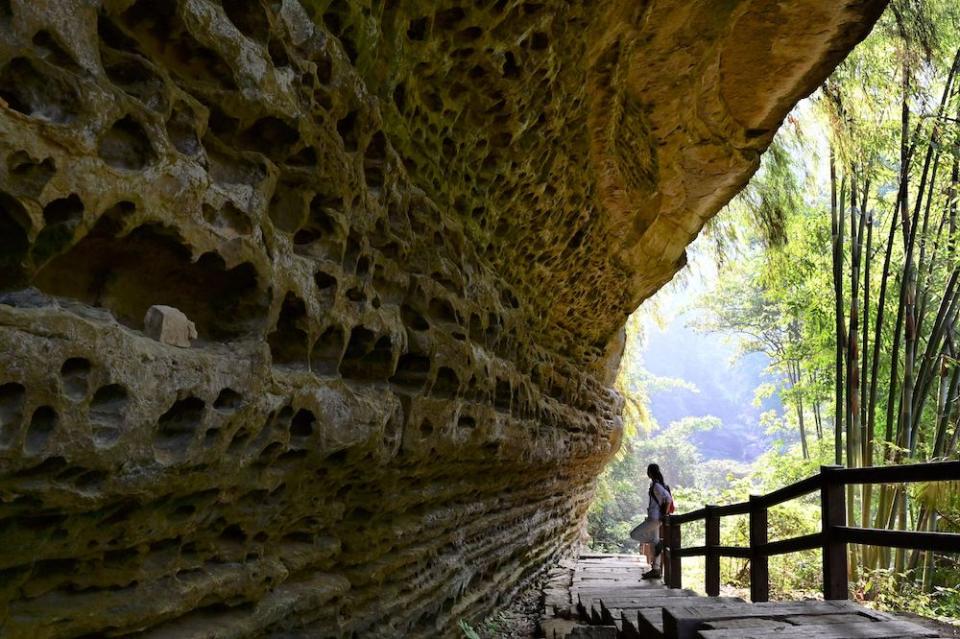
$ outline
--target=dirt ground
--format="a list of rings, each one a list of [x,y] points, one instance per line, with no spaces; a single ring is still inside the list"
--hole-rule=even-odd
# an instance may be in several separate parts
[[[960,639],[960,625],[950,624],[944,623],[924,617],[910,613],[898,613],[897,616],[901,617],[940,633],[940,637],[951,638],[955,638]],[[960,619],[957,623],[960,624]]]
[[[509,606],[496,612],[473,628],[481,639],[532,639],[538,636],[538,623],[543,611],[543,597],[542,590],[546,576],[535,580],[513,600]]]

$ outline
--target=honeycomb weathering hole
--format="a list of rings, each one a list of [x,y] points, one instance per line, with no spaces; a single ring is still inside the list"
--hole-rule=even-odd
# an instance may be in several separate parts
[[[20,425],[25,397],[25,387],[21,384],[13,382],[0,385],[0,447],[9,447],[15,439]]]
[[[422,389],[428,380],[431,366],[430,358],[426,356],[412,353],[407,353],[400,357],[396,370],[390,381],[395,384],[415,391]]]
[[[156,434],[154,440],[154,447],[161,461],[176,461],[185,457],[197,431],[202,423],[205,413],[206,405],[204,401],[193,396],[177,401],[160,417]]]
[[[195,156],[202,148],[197,131],[196,119],[183,109],[176,108],[166,124],[167,134],[177,151],[188,156]]]
[[[75,193],[69,196],[52,201],[44,207],[43,216],[46,225],[38,235],[31,250],[32,259],[35,266],[40,266],[53,256],[63,251],[72,241],[76,230],[82,219],[84,211],[84,204]]]
[[[56,172],[56,168],[54,160],[48,157],[41,160],[35,159],[24,151],[15,151],[7,160],[9,180],[16,191],[31,197],[37,197]]]
[[[451,367],[441,366],[438,370],[430,394],[436,397],[451,399],[457,396],[460,386],[460,381],[458,375]]]
[[[311,350],[311,368],[314,373],[320,375],[336,375],[344,348],[344,331],[338,326],[332,326],[327,328],[315,342]]]
[[[340,363],[340,373],[344,378],[365,381],[386,381],[392,374],[393,352],[391,338],[385,335],[379,337],[372,331],[362,326],[353,328],[344,356]]]
[[[242,406],[243,402],[243,396],[238,392],[230,388],[224,388],[218,395],[214,403],[214,408],[222,412],[233,412]]]
[[[102,55],[104,59],[104,69],[107,75],[113,83],[126,93],[138,99],[151,109],[161,112],[166,108],[166,100],[165,87],[163,81],[147,64],[140,56],[129,54],[116,54],[103,49]]]
[[[107,447],[115,443],[122,433],[128,397],[126,389],[117,383],[98,388],[90,404],[90,419],[94,443],[98,448]]]
[[[30,227],[30,221],[25,209],[16,199],[5,193],[0,192],[0,290],[8,289],[16,287],[22,283],[25,277],[24,262],[30,247],[27,231]]]
[[[259,330],[266,316],[266,297],[259,289],[255,268],[247,262],[227,270],[222,259],[211,253],[204,254],[196,262],[192,261],[190,250],[175,231],[159,225],[145,225],[120,238],[95,234],[88,235],[69,250],[48,262],[34,277],[34,284],[47,294],[76,299],[90,305],[108,308],[119,321],[133,328],[142,329],[144,316],[149,307],[157,304],[173,306],[184,312],[195,324],[201,338],[216,340],[232,339]]]
[[[81,102],[75,90],[60,78],[52,76],[39,65],[24,58],[15,58],[6,65],[0,73],[0,96],[7,104],[9,108],[29,116],[61,124],[71,123],[77,116]]]
[[[306,409],[300,409],[293,417],[291,421],[290,432],[292,437],[301,438],[309,437],[313,432],[316,419],[313,413]]]
[[[283,160],[288,156],[293,146],[299,140],[300,135],[296,128],[283,120],[271,116],[260,119],[256,122],[240,136],[239,142],[242,147],[260,152],[275,160]]]
[[[100,157],[109,165],[115,168],[129,170],[141,170],[155,159],[155,154],[148,137],[141,124],[132,118],[127,116],[113,124],[109,130],[100,139],[98,152]]]
[[[140,43],[162,64],[187,82],[201,84],[231,91],[237,88],[232,69],[218,52],[200,43],[191,33],[179,14],[176,4],[157,3],[152,0],[138,0],[120,16],[124,25],[136,34]]]
[[[75,401],[81,400],[86,396],[88,388],[87,383],[87,379],[91,369],[91,365],[88,359],[79,358],[71,358],[65,361],[61,368],[61,376],[64,392],[69,398]]]
[[[274,364],[284,366],[296,368],[307,368],[309,359],[308,352],[307,316],[305,304],[302,300],[292,293],[288,293],[284,300],[275,330],[268,335],[268,341]]]
[[[229,19],[241,33],[260,43],[265,43],[269,39],[270,25],[263,8],[259,3],[248,0],[222,0],[222,6]]]
[[[236,235],[249,235],[253,230],[253,223],[249,216],[230,202],[226,202],[219,208],[215,208],[205,204],[203,208],[204,214],[204,218],[209,224],[222,231]]]
[[[43,451],[46,447],[49,439],[57,426],[58,420],[58,416],[55,410],[49,406],[41,406],[34,411],[26,436],[25,445],[26,452],[29,454],[37,454]]]

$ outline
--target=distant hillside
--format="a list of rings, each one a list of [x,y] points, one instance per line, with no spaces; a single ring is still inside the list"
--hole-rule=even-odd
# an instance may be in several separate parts
[[[753,406],[754,390],[763,383],[776,381],[763,373],[769,362],[763,354],[751,354],[733,361],[736,350],[735,343],[717,334],[701,334],[686,325],[696,316],[688,311],[669,322],[663,330],[648,321],[646,325],[647,345],[642,355],[644,367],[654,376],[677,378],[694,385],[699,392],[677,387],[651,390],[650,397],[652,414],[659,424],[665,425],[689,416],[717,416],[723,423],[718,429],[692,437],[706,459],[731,459],[749,463],[767,449],[775,438],[765,435],[759,424],[761,412],[774,409],[782,413],[782,406],[777,395],[765,401],[761,407]]]

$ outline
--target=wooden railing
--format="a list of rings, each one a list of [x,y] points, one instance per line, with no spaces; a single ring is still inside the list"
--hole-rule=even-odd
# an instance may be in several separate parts
[[[857,484],[890,484],[960,480],[960,461],[849,469],[835,466],[822,466],[819,474],[764,495],[751,496],[747,502],[721,506],[709,505],[692,512],[669,516],[664,525],[666,553],[663,559],[666,584],[671,588],[682,588],[682,557],[705,556],[705,589],[708,596],[718,596],[720,588],[720,557],[746,558],[750,560],[751,599],[755,602],[769,601],[768,557],[817,548],[822,549],[824,598],[829,600],[846,599],[848,595],[847,543],[954,553],[960,553],[960,534],[898,531],[846,526],[845,486]],[[773,542],[768,541],[768,509],[819,490],[821,505],[821,532]],[[720,518],[735,515],[749,515],[749,547],[720,546]],[[681,544],[681,524],[705,520],[705,546],[684,548]]]

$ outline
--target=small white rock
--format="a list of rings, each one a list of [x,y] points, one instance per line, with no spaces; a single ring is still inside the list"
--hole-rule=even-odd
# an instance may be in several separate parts
[[[195,325],[184,313],[174,307],[163,305],[154,305],[147,310],[144,320],[144,330],[146,335],[162,343],[187,348],[191,347],[191,339],[196,339],[198,335]]]

